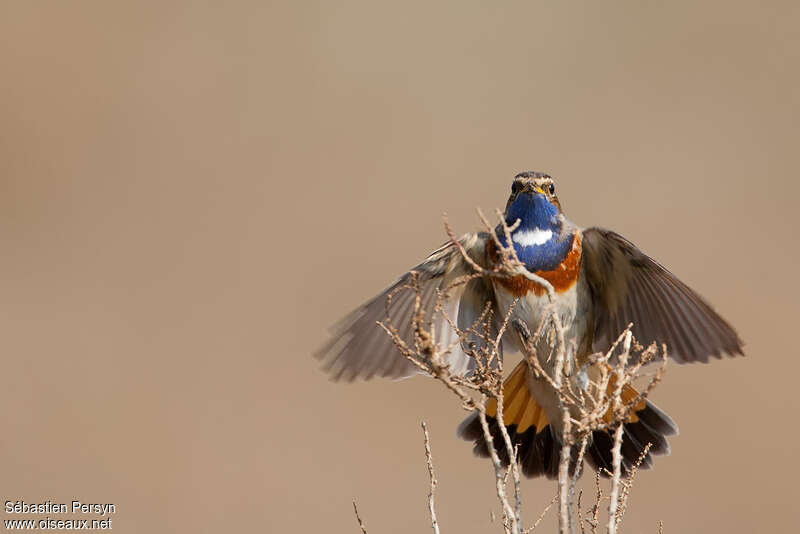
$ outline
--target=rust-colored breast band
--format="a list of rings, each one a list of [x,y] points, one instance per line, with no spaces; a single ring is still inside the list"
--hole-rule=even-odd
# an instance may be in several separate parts
[[[556,293],[564,293],[574,286],[578,279],[581,261],[581,235],[576,232],[571,249],[559,266],[552,270],[546,271],[537,271],[536,274],[551,283]],[[499,283],[516,298],[521,298],[532,292],[537,296],[545,295],[546,290],[543,286],[526,278],[520,274],[511,278],[500,279]],[[489,256],[494,262],[497,258],[497,252],[494,243],[489,241]]]

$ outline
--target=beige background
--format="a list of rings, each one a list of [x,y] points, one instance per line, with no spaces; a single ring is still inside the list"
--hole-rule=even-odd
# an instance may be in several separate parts
[[[503,207],[512,175],[524,169],[547,170],[557,178],[565,212],[580,225],[606,225],[628,236],[706,296],[738,329],[746,344],[747,358],[671,368],[654,398],[681,424],[671,455],[639,477],[625,531],[654,533],[661,518],[667,532],[785,531],[796,523],[798,375],[798,197],[800,12],[796,2],[620,2],[616,3],[350,2],[121,3],[101,2],[0,3],[0,346],[2,350],[0,498],[116,503],[115,532],[357,532],[350,502],[356,497],[370,533],[427,532],[426,479],[419,421],[429,421],[440,482],[438,505],[443,532],[487,532],[493,502],[490,468],[453,434],[463,415],[453,398],[430,380],[331,384],[309,356],[332,323],[445,240],[440,214],[447,211],[459,232],[477,228],[474,207]],[[535,479],[524,483],[528,522],[537,516],[556,488]]]

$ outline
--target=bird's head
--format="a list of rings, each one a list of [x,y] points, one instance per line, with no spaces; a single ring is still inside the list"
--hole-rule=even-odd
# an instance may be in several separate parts
[[[545,270],[554,268],[565,256],[571,247],[573,228],[565,219],[561,212],[561,207],[555,191],[555,185],[553,179],[545,173],[529,171],[521,173],[515,176],[504,216],[507,225],[512,226],[519,219],[519,224],[512,234],[512,241],[519,257],[530,268]]]
[[[517,174],[514,178],[511,187],[511,193],[507,203],[505,214],[508,220],[511,215],[517,215],[517,219],[524,212],[531,210],[545,210],[549,215],[561,213],[561,206],[556,193],[555,183],[551,176],[542,172],[528,171]],[[506,222],[512,224],[515,218]]]

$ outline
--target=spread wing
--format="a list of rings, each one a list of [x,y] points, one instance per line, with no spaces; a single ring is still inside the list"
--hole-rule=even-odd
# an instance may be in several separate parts
[[[601,228],[590,228],[583,231],[582,265],[592,296],[592,312],[595,320],[593,350],[606,351],[628,324],[633,323],[632,331],[637,340],[647,347],[652,341],[666,343],[669,355],[680,363],[700,361],[707,362],[710,356],[721,358],[723,354],[742,354],[742,343],[734,329],[701,297],[661,265],[638,249],[634,244],[618,234]]]
[[[473,270],[453,243],[448,242],[378,295],[355,310],[332,328],[330,339],[314,354],[324,362],[324,367],[334,380],[352,381],[359,378],[368,379],[376,376],[400,379],[422,372],[395,348],[389,335],[376,323],[385,320],[387,315],[406,343],[413,347],[412,318],[416,293],[410,287],[412,270],[417,273],[422,307],[426,320],[431,321],[441,347],[448,347],[459,338],[441,311],[434,313],[438,289],[444,289],[460,276],[471,274]],[[450,297],[442,307],[448,316],[461,330],[468,330],[480,316],[488,301],[494,306],[494,296],[491,284],[480,277],[450,290]],[[488,233],[471,233],[461,237],[458,241],[472,260],[485,268]],[[461,344],[457,344],[446,357],[453,373],[464,374],[471,370],[474,362],[462,349]],[[387,308],[387,297],[392,294],[391,305]],[[480,341],[473,337],[469,341]]]

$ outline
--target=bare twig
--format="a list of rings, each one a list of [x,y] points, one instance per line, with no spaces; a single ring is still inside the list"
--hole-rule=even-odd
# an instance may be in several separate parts
[[[611,481],[611,488],[609,497],[608,516],[608,534],[615,534],[617,525],[617,509],[619,501],[619,491],[621,471],[621,448],[623,432],[623,425],[619,424],[615,430],[614,439],[612,450],[612,457],[613,473]]]
[[[537,528],[546,515],[547,513],[558,500],[559,494],[557,493],[550,502],[544,509],[532,526],[524,530],[522,534],[528,534]]]
[[[636,463],[632,467],[627,478],[622,484],[622,488],[618,506],[616,519],[618,527],[622,520],[627,507],[627,503],[636,473],[637,474],[638,470],[648,453],[653,443],[647,443],[637,459]]]
[[[515,506],[514,511],[514,522],[519,530],[521,523],[521,509],[522,505],[521,500],[520,482],[519,463],[517,457],[517,449],[513,445],[503,418],[504,399],[501,385],[496,393],[497,407],[497,412],[495,417],[503,439],[509,459],[510,472],[512,476],[514,485]]]
[[[430,482],[430,488],[428,498],[428,504],[432,527],[434,533],[439,534],[439,527],[435,509],[435,489],[438,483],[435,474],[433,463],[428,430],[425,422],[423,420],[421,424],[423,430],[425,447],[426,462],[428,470]]]
[[[617,510],[619,502],[619,491],[621,472],[621,449],[624,427],[622,421],[619,421],[615,430],[612,451],[612,460],[613,474],[611,484],[609,508],[608,509],[608,534],[615,534],[617,525]],[[625,384],[625,367],[629,353],[631,344],[631,333],[629,329],[625,336],[625,340],[623,346],[623,352],[619,357],[620,361],[616,371],[616,382],[612,400],[612,410],[615,411],[619,409],[619,405],[623,388]]]
[[[599,526],[599,516],[600,506],[603,499],[603,495],[602,488],[600,482],[601,473],[598,471],[595,476],[596,493],[596,497],[595,504],[592,511],[592,517],[590,521],[590,525],[592,528],[592,533],[597,534]]]
[[[361,518],[358,511],[357,505],[355,499],[353,502],[353,507],[356,518],[362,533],[363,534],[367,534],[367,531]]]
[[[509,527],[508,530],[513,534],[520,534],[520,528],[515,514],[508,500],[505,490],[503,471],[505,471],[494,447],[492,436],[488,425],[484,407],[487,399],[483,394],[478,411],[478,415],[491,458],[495,473],[496,489],[497,496],[503,508],[504,518],[504,523],[508,523]],[[498,412],[500,411],[498,403]]]

